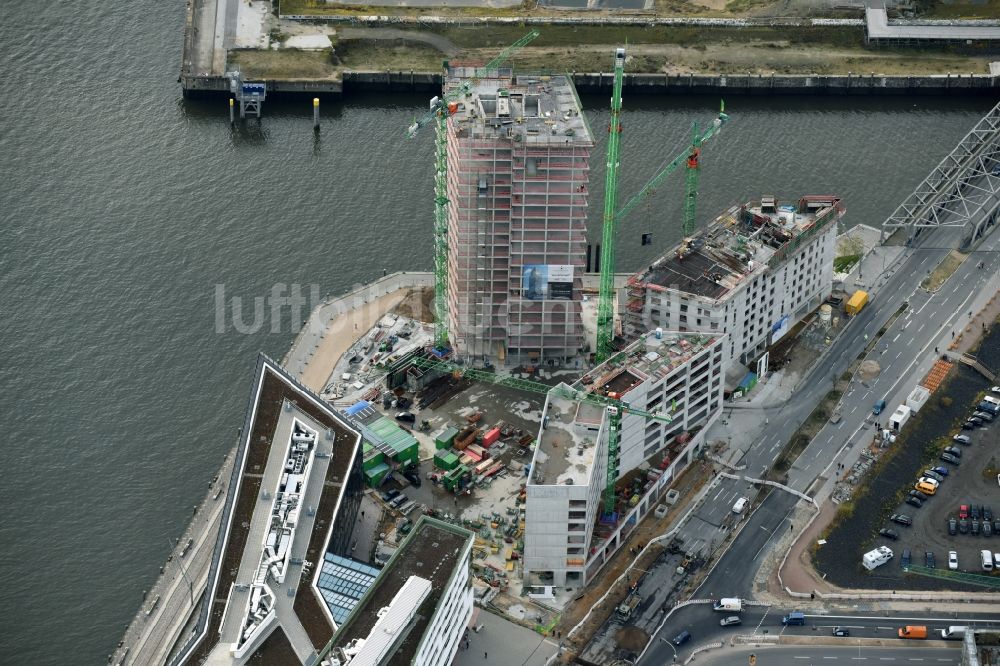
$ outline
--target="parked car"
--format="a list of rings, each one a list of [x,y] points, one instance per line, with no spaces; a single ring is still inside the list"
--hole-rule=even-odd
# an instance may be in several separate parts
[[[930,496],[920,491],[912,488],[909,492],[909,497],[916,498],[922,501],[928,500]]]
[[[971,438],[967,435],[962,434],[958,434],[953,437],[953,441],[965,445],[971,445]]]
[[[401,422],[414,423],[416,419],[415,415],[413,413],[404,411],[396,414],[395,419]]]
[[[891,540],[897,540],[899,537],[898,533],[891,529],[887,528],[881,528],[879,531],[879,535],[880,535]]]
[[[948,531],[949,535],[956,535],[957,531],[957,521],[954,517],[948,518]]]
[[[956,466],[960,465],[960,459],[952,454],[947,452],[946,453],[942,453],[939,459],[945,462]]]
[[[961,426],[962,431],[963,430],[970,431],[974,429],[975,425],[969,421],[965,421]]]
[[[961,504],[959,508],[958,514],[960,518],[964,519],[969,517],[970,513],[969,504]]]
[[[941,466],[930,468],[935,472],[944,476],[948,476],[950,473],[948,468]]]
[[[924,563],[925,567],[930,568],[936,568],[935,557],[933,551],[925,551],[924,558]]]
[[[979,505],[973,504],[970,507],[970,516],[973,520],[977,520],[981,518],[981,513]]]
[[[850,636],[849,628],[837,626],[833,628],[832,635],[839,637],[846,637]]]
[[[993,533],[999,535],[1000,535],[1000,518],[995,518],[993,521]]]
[[[982,508],[982,516],[984,520],[991,521],[993,520],[993,514],[991,508],[985,505]]]
[[[940,484],[938,480],[928,477],[923,476],[918,479],[917,484],[926,484],[932,486],[936,489]]]
[[[1000,386],[993,386],[989,389],[992,393],[996,394],[1000,394]]]
[[[984,537],[990,537],[993,532],[991,521],[984,520],[982,523],[982,533]]]
[[[948,565],[950,570],[958,570],[958,560],[957,551],[951,550],[948,554]]]
[[[973,535],[979,535],[980,531],[980,521],[976,519],[971,519],[970,524],[970,533]]]
[[[921,508],[923,504],[923,501],[917,497],[907,497],[905,501],[906,504],[913,506],[916,508]]]
[[[972,417],[980,419],[986,423],[990,423],[995,419],[994,415],[988,412],[984,411],[977,411],[973,413]]]
[[[966,421],[969,423],[978,428],[983,426],[985,422],[981,419],[977,417],[973,416]]]
[[[900,566],[904,568],[911,566],[911,549],[907,548],[903,550],[900,562]]]
[[[907,526],[912,526],[912,519],[910,516],[903,514],[893,514],[890,518],[891,521],[900,525]]]
[[[687,642],[692,637],[688,630],[684,630],[675,637],[671,642],[676,646],[680,646]]]
[[[939,483],[944,480],[944,476],[940,474],[932,469],[928,469],[923,472],[923,476],[931,478],[939,482]]]
[[[735,615],[724,618],[720,621],[720,626],[726,626],[741,625],[741,618]]]
[[[959,534],[967,534],[969,531],[969,523],[968,519],[959,519]]]
[[[962,458],[962,453],[961,449],[951,446],[949,446],[944,449],[944,453],[949,453],[954,456],[958,458]]]
[[[397,490],[390,490],[382,494],[382,499],[387,502],[391,501],[399,495],[401,491]]]
[[[413,486],[419,488],[422,483],[418,468],[412,468],[404,472],[404,476]]]

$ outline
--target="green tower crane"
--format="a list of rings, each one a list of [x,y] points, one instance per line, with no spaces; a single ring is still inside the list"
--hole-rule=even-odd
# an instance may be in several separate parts
[[[690,179],[692,154],[697,150],[698,154],[694,156],[694,168],[696,169],[701,165],[698,161],[701,146],[710,139],[720,132],[721,128],[729,121],[729,117],[724,111],[724,102],[721,102],[719,114],[705,130],[699,133],[697,124],[694,125],[692,144],[689,148],[663,165],[654,177],[617,212],[616,218],[620,221],[639,203],[651,194],[667,176],[674,172],[682,164],[688,164],[689,174],[688,182],[693,184],[690,196],[685,198],[685,226],[694,224],[694,215],[696,208],[694,202],[697,196],[697,175]],[[691,198],[690,212],[691,222],[687,217],[689,208],[686,201]],[[690,233],[685,230],[685,234]]]
[[[699,169],[700,147],[719,132],[729,119],[724,112],[724,102],[720,107],[720,113],[704,132],[699,132],[697,122],[694,126],[691,146],[666,164],[648,183],[617,212],[613,212],[617,202],[617,184],[619,160],[619,145],[621,101],[621,90],[624,56],[624,49],[617,49],[616,54],[615,87],[612,99],[612,119],[609,128],[608,163],[606,180],[604,216],[603,220],[596,349],[595,360],[598,364],[611,356],[614,333],[613,325],[615,232],[617,225],[641,201],[647,196],[670,174],[682,164],[687,164],[687,171],[684,213],[684,235],[690,235],[694,232]]]
[[[613,308],[614,294],[615,238],[616,227],[617,191],[621,126],[622,92],[625,52],[625,48],[617,48],[615,52],[613,89],[611,100],[611,115],[608,128],[609,136],[608,142],[602,230],[601,263],[599,294],[597,313],[597,334],[595,356],[595,361],[599,363],[607,359],[611,353],[614,334],[614,313]]]
[[[561,397],[583,403],[593,404],[605,410],[608,417],[608,462],[606,482],[603,498],[604,517],[610,517],[615,511],[615,483],[618,477],[618,453],[620,441],[622,419],[627,414],[634,414],[649,419],[670,423],[673,419],[670,413],[664,412],[653,413],[633,408],[621,400],[573,388],[566,385],[552,386],[537,382],[506,376],[483,370],[457,365],[446,361],[416,356],[413,360],[413,365],[426,369],[431,369],[480,381],[544,395],[554,392]]]
[[[422,127],[434,120],[436,129],[435,146],[434,203],[435,207],[433,247],[434,251],[435,296],[434,300],[435,320],[435,346],[440,349],[448,348],[448,308],[446,291],[448,275],[448,210],[449,202],[447,190],[447,135],[449,104],[468,96],[473,85],[498,69],[521,48],[539,36],[540,32],[532,30],[504,50],[482,68],[477,68],[474,76],[440,97],[435,97],[431,100],[429,112],[409,126],[406,134],[412,139]],[[444,61],[444,70],[447,77],[448,62]]]

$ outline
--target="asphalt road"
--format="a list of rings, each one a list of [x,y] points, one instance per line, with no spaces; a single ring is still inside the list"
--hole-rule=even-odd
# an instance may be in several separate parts
[[[685,606],[675,611],[671,619],[671,632],[657,637],[655,646],[651,648],[640,664],[663,664],[672,662],[674,651],[668,642],[684,630],[688,631],[692,637],[689,641],[676,649],[677,662],[682,662],[698,647],[717,642],[727,645],[733,637],[754,635],[771,636],[832,637],[833,627],[846,627],[851,635],[842,640],[846,642],[858,638],[897,638],[897,630],[906,624],[927,626],[930,638],[939,638],[939,630],[952,626],[974,626],[981,629],[1000,629],[1000,619],[995,614],[971,613],[948,617],[944,614],[921,615],[910,612],[887,617],[883,614],[861,613],[849,615],[813,613],[806,610],[806,624],[802,626],[783,626],[781,622],[783,617],[793,610],[805,610],[791,606],[783,608],[762,606],[745,606],[740,614],[743,624],[725,627],[719,625],[720,620],[735,613],[716,612],[707,604]],[[788,645],[789,650],[799,648]]]
[[[943,228],[925,233],[916,247],[908,249],[868,306],[855,316],[787,402],[770,410],[769,425],[764,436],[750,446],[742,462],[750,475],[771,467],[778,453],[854,359],[905,300],[909,300],[908,314],[897,321],[898,332],[888,331],[872,352],[884,366],[878,382],[852,388],[842,399],[842,418],[838,424],[828,424],[808,446],[789,471],[789,486],[805,493],[819,475],[855,445],[870,436],[873,428],[865,421],[876,399],[887,399],[887,417],[912,389],[912,376],[929,368],[933,361],[933,349],[949,331],[964,324],[977,299],[985,300],[984,281],[996,281],[1000,271],[1000,237],[992,234],[935,295],[919,290],[920,282],[961,239],[961,228]],[[784,529],[786,518],[797,499],[781,491],[770,492],[692,598],[728,596],[750,597],[759,555],[777,529]],[[698,626],[708,619],[689,618],[690,606],[675,613],[653,637],[641,664],[668,664],[675,654],[668,641],[689,625]],[[696,541],[715,538],[704,533],[713,529],[712,517],[730,511],[732,502],[705,503],[713,508],[693,526],[700,531],[681,533],[686,548]],[[728,500],[737,491],[742,481],[728,480],[721,483]],[[688,643],[691,649],[712,640],[697,638]],[[985,269],[977,268],[978,261],[986,261]]]
[[[952,647],[928,649],[926,645],[918,645],[895,647],[866,647],[855,645],[812,647],[808,646],[746,647],[708,653],[699,657],[699,664],[706,666],[733,666],[749,664],[750,654],[756,655],[756,666],[835,666],[839,664],[856,665],[860,662],[874,662],[880,665],[904,665],[908,666],[961,664],[961,655],[957,643]]]

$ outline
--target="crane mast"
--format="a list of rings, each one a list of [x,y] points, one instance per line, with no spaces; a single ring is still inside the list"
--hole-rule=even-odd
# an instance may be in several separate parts
[[[619,153],[620,145],[623,72],[625,60],[625,48],[617,48],[615,54],[613,90],[611,100],[611,115],[608,128],[609,136],[608,140],[604,207],[602,225],[601,267],[597,319],[597,335],[595,357],[596,364],[602,362],[611,355],[614,332],[614,286],[615,242]]]

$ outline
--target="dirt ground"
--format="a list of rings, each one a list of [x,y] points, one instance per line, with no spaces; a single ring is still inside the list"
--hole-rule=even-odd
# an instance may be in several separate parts
[[[944,257],[940,263],[933,271],[930,276],[921,282],[921,287],[926,290],[932,292],[936,292],[961,265],[967,259],[969,255],[953,250]]]
[[[426,323],[430,323],[434,322],[433,309],[434,289],[429,287],[410,290],[399,304],[390,311],[396,314]]]

